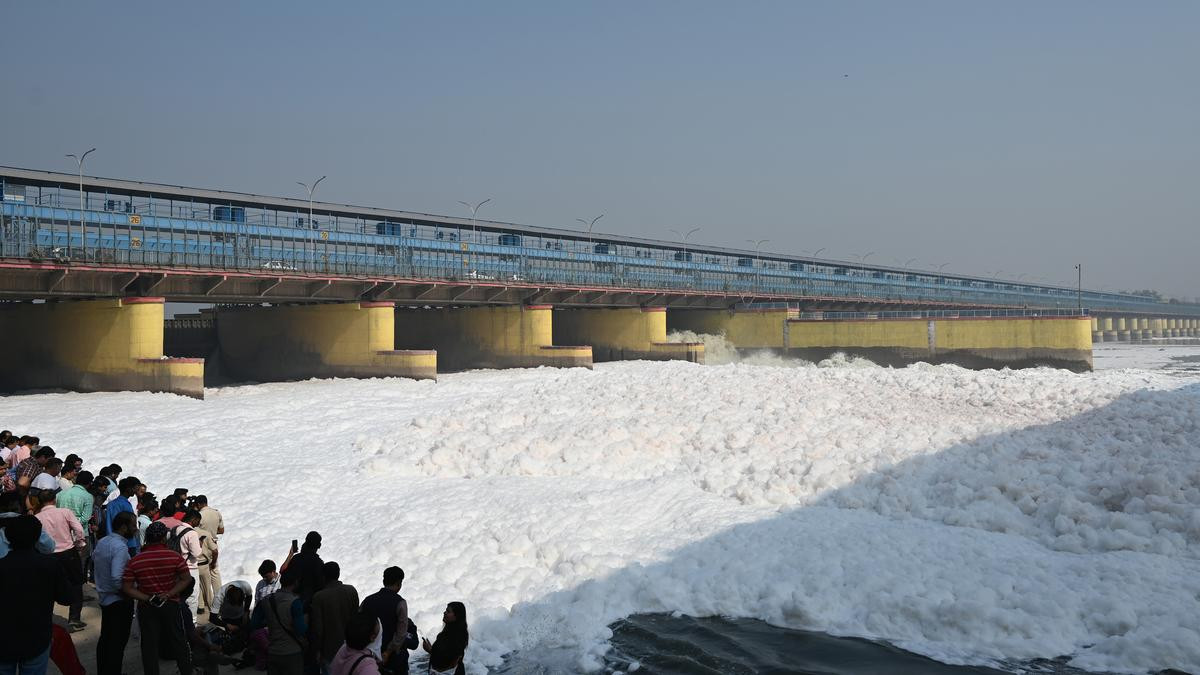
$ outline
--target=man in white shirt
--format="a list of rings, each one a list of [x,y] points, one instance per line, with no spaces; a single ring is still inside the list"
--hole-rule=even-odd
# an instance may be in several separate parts
[[[56,458],[48,460],[41,473],[34,478],[31,484],[31,488],[42,490],[58,491],[60,487],[58,479],[59,474],[63,465],[63,460]]]
[[[79,469],[75,466],[64,463],[57,478],[60,491],[70,490],[75,485],[75,481],[78,474]]]
[[[195,510],[188,510],[184,515],[183,524],[176,527],[172,533],[172,539],[179,539],[179,552],[184,558],[193,579],[198,583],[198,573],[199,563],[203,555],[200,528],[201,514]],[[193,592],[186,599],[187,605],[194,615],[198,615],[197,608],[197,593]]]
[[[20,439],[15,436],[10,436],[0,447],[0,469],[4,469],[13,465],[12,459],[15,453],[15,449]]]

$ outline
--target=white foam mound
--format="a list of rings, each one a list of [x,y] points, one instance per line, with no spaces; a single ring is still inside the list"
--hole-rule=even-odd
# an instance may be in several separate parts
[[[655,611],[758,617],[775,624],[883,639],[949,662],[990,663],[1070,655],[1075,666],[1113,671],[1200,670],[1200,378],[1131,370],[1076,374],[1046,369],[974,372],[951,366],[797,368],[643,362],[599,365],[594,371],[545,369],[448,375],[436,383],[399,380],[317,381],[209,390],[205,401],[150,394],[50,394],[0,399],[3,426],[36,432],[63,452],[79,452],[93,467],[116,460],[160,493],[184,485],[222,509],[228,528],[222,560],[226,578],[250,578],[262,557],[281,560],[290,541],[315,528],[324,534],[323,557],[340,562],[344,578],[364,594],[376,590],[383,567],[398,563],[408,572],[404,591],[423,633],[434,633],[446,601],[465,601],[473,628],[469,660],[478,672],[512,650],[565,649],[582,670],[600,667],[610,622],[633,613]]]

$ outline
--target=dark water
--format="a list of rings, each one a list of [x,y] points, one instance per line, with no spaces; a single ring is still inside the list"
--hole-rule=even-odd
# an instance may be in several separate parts
[[[612,626],[614,634],[603,672],[609,674],[634,672],[638,675],[1003,675],[1010,673],[1043,673],[1061,675],[1084,675],[1082,671],[1051,661],[1005,665],[1003,670],[981,667],[947,665],[888,645],[855,638],[839,638],[820,633],[778,628],[757,620],[743,619],[677,617],[666,614],[648,614],[631,617]],[[568,655],[552,652],[510,655],[505,666],[493,672],[506,675],[544,675],[579,672],[577,664]]]

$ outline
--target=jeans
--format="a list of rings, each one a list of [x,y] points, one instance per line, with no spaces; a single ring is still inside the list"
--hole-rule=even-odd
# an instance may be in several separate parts
[[[161,607],[156,607],[144,602],[139,602],[137,607],[138,623],[141,633],[140,643],[143,671],[145,675],[160,675],[159,662],[159,643],[163,640],[167,645],[170,653],[174,654],[181,675],[192,675],[191,651],[184,630],[182,608],[177,601],[168,601]]]
[[[305,659],[303,653],[297,653],[286,655],[268,655],[267,671],[268,675],[302,675],[305,669]]]
[[[45,675],[47,671],[50,653],[49,645],[42,653],[33,657],[20,661],[0,661],[0,675]]]
[[[124,652],[130,636],[133,618],[133,601],[126,598],[101,607],[102,617],[101,629],[96,651],[98,675],[121,675],[123,670]]]

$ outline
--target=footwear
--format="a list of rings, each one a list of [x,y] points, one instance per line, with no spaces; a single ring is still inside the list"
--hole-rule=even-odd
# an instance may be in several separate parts
[[[68,624],[68,632],[71,633],[77,632],[83,630],[87,624],[81,621],[70,621]]]
[[[198,615],[196,616],[203,615],[207,612],[204,608],[199,608],[196,613]]]

